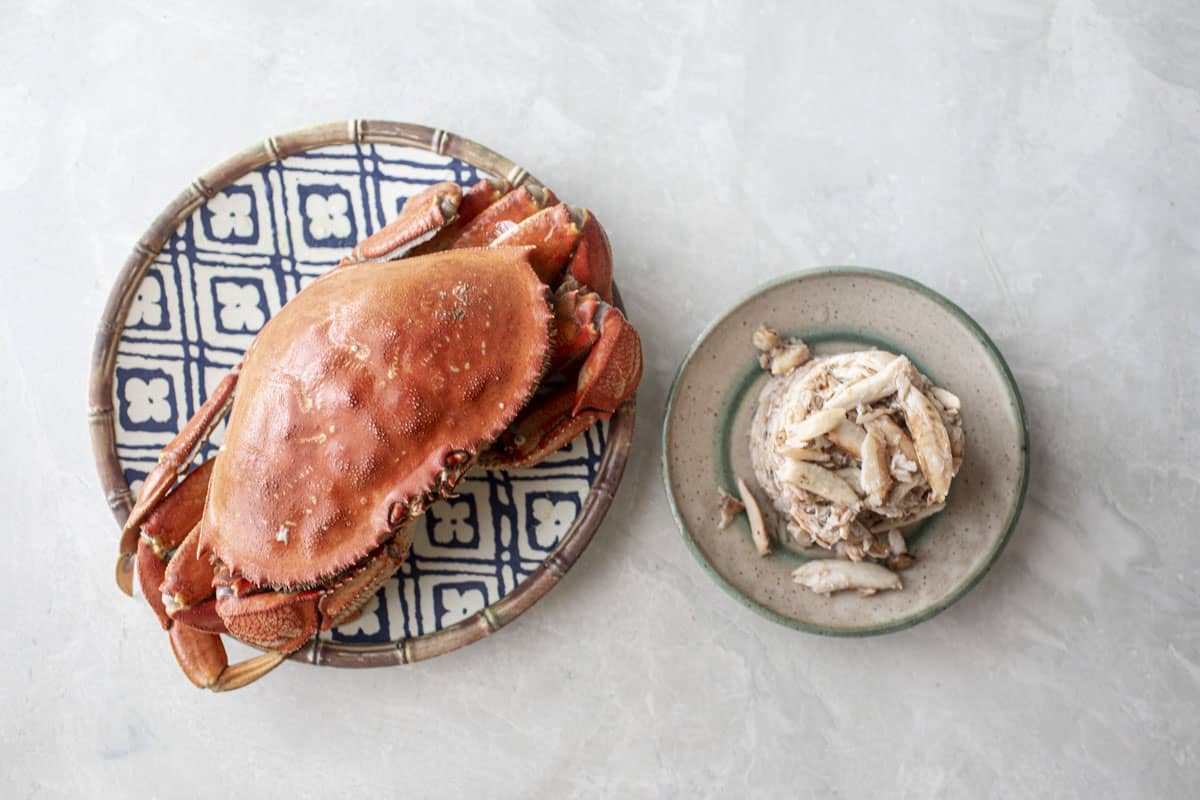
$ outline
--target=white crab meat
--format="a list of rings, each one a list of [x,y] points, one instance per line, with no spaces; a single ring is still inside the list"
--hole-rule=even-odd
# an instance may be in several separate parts
[[[719,488],[719,508],[720,518],[718,523],[718,527],[721,531],[727,529],[737,514],[742,513],[745,509],[745,504],[727,493],[723,488]]]
[[[933,386],[930,391],[933,396],[947,411],[956,412],[960,410],[961,406],[961,401],[957,396],[941,387]]]
[[[906,424],[911,432],[919,466],[931,488],[933,501],[940,503],[946,498],[953,475],[953,458],[948,431],[929,398],[917,389],[907,379],[901,378],[899,388],[899,397]]]
[[[808,447],[793,447],[786,445],[778,447],[779,454],[788,458],[801,461],[811,461],[818,462],[828,460],[828,453],[821,449],[816,449]]]
[[[838,475],[818,465],[808,462],[787,459],[784,463],[779,477],[786,482],[832,502],[854,508],[859,507],[859,497],[852,487]]]
[[[756,499],[744,480],[739,478],[737,482],[740,498],[749,522],[753,542],[759,555],[764,556],[769,555],[772,549],[769,535],[767,534],[765,521]]]
[[[921,509],[906,516],[886,519],[869,528],[872,533],[880,533],[909,526],[942,511],[945,507],[945,503],[936,504],[922,507]]]
[[[807,562],[792,572],[794,581],[817,593],[828,595],[835,592],[846,590],[857,590],[863,593],[873,594],[878,591],[889,590],[899,590],[903,587],[900,577],[885,567],[868,561],[849,561],[837,559],[821,559]]]
[[[770,354],[769,367],[771,374],[777,376],[789,374],[808,360],[812,356],[806,345],[787,345]]]
[[[887,365],[871,376],[845,385],[825,401],[825,407],[849,409],[862,405],[868,405],[897,392],[896,379],[912,366],[905,356],[895,356]]]
[[[865,434],[864,428],[847,420],[843,420],[837,427],[826,434],[827,438],[837,446],[856,458],[861,458],[861,450]]]
[[[764,326],[756,330],[753,336],[753,344],[760,352],[760,366],[774,376],[787,376],[811,358],[811,351],[805,343],[799,340],[783,341],[775,331]]]
[[[965,446],[958,397],[935,386],[903,356],[874,350],[806,357],[785,375],[774,376],[763,385],[751,423],[750,456],[758,483],[786,522],[787,533],[803,544],[824,547],[843,561],[904,569],[913,565],[901,529],[942,510],[951,481],[961,465]],[[771,358],[799,342],[784,342],[766,328],[754,337],[769,372]],[[866,584],[852,587],[865,594],[879,590]]]
[[[890,415],[884,414],[875,417],[865,424],[868,431],[873,431],[883,439],[891,450],[897,452],[904,458],[913,463],[913,469],[916,469],[916,452],[911,439],[901,426]]]
[[[845,409],[819,409],[807,415],[797,424],[789,429],[785,446],[798,447],[836,429],[845,419]]]
[[[864,439],[862,449],[862,465],[860,475],[860,484],[870,503],[875,506],[882,506],[892,483],[892,477],[890,471],[890,460],[887,445],[879,435],[871,430]]]
[[[781,340],[776,331],[762,326],[755,331],[752,338],[753,345],[760,351],[768,353],[782,345]]]

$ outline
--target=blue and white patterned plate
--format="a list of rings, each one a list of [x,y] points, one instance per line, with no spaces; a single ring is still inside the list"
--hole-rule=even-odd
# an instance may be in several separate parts
[[[332,267],[348,249],[394,217],[407,197],[438,181],[451,180],[467,185],[486,175],[477,165],[429,149],[368,141],[360,125],[350,125],[357,141],[318,147],[268,161],[218,190],[197,181],[207,200],[197,206],[152,258],[131,299],[116,344],[112,389],[114,441],[121,472],[135,495],[159,453],[243,352],[266,321],[309,282]],[[305,659],[320,663],[349,663],[331,654],[361,648],[385,657],[349,659],[353,664],[402,662],[442,652],[479,636],[438,647],[418,648],[411,644],[475,617],[486,633],[503,623],[487,611],[534,574],[573,530],[593,486],[605,465],[609,423],[595,426],[536,468],[507,471],[473,471],[462,481],[459,498],[435,504],[417,523],[411,555],[398,574],[386,583],[357,620],[325,633],[305,651]],[[551,586],[579,553],[554,563]],[[214,455],[224,429],[223,422],[200,457]],[[429,141],[444,144],[447,134],[431,131]],[[267,141],[272,155],[279,155],[277,140]]]

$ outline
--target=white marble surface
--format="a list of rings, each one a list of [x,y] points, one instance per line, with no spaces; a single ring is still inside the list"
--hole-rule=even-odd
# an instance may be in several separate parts
[[[347,12],[325,3],[7,3],[0,32],[0,217],[7,257],[0,275],[0,404],[6,425],[0,483],[7,518],[2,598],[6,666],[0,681],[0,774],[4,797],[318,795],[369,790],[423,796],[1185,797],[1200,783],[1200,601],[1197,591],[1200,426],[1191,407],[1200,392],[1200,159],[1200,17],[1192,3],[1089,0],[884,4],[872,11],[854,3],[644,4],[617,18],[601,4],[424,3]],[[201,170],[270,133],[355,116],[427,122],[470,135],[527,165],[568,199],[591,206],[607,224],[620,262],[619,280],[648,348],[637,443],[622,489],[602,532],[563,584],[509,629],[463,651],[404,669],[351,672],[287,665],[246,692],[212,697],[185,683],[150,615],[117,592],[110,577],[116,536],[93,470],[85,423],[85,382],[93,328],[126,252],[156,212]],[[754,284],[799,267],[855,262],[905,272],[956,299],[992,333],[1015,371],[1029,410],[1035,467],[1027,510],[1006,553],[982,585],[947,613],[906,633],[862,641],[813,638],[769,623],[729,600],[704,575],[678,537],[660,484],[659,430],[668,384],[683,353],[706,322]]]

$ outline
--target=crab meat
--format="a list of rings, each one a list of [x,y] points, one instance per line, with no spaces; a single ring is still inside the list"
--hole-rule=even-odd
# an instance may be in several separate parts
[[[859,507],[859,498],[852,486],[835,473],[813,463],[788,459],[784,463],[779,477],[786,482],[832,502],[854,508]]]
[[[787,345],[770,356],[769,367],[771,374],[777,376],[789,374],[809,359],[811,354],[807,347],[802,345]]]
[[[815,411],[805,416],[803,420],[790,429],[785,446],[793,448],[798,448],[811,441],[836,429],[845,419],[845,409],[827,408]]]
[[[932,499],[938,503],[944,501],[948,493],[953,475],[953,460],[949,434],[940,416],[927,396],[915,388],[906,377],[901,379],[898,389],[900,402],[908,428],[912,433],[918,463],[932,490]]]
[[[825,450],[806,447],[794,447],[783,445],[778,448],[778,452],[782,455],[788,458],[801,461],[809,461],[818,462],[827,460],[829,456]]]
[[[886,519],[869,528],[872,533],[879,533],[907,527],[938,513],[946,508],[944,503],[938,503],[933,505],[926,506],[915,512],[903,517]]]
[[[891,486],[892,480],[889,468],[889,456],[886,444],[875,432],[869,432],[864,438],[862,450],[861,487],[873,506],[882,506],[887,493]]]
[[[866,429],[881,437],[890,449],[912,464],[912,469],[916,469],[917,454],[911,439],[901,426],[887,413],[876,416],[865,424]]]
[[[948,411],[957,412],[961,409],[961,401],[957,396],[941,387],[935,386],[931,388],[931,393],[938,403]]]
[[[795,582],[817,593],[826,595],[845,590],[855,590],[868,596],[882,590],[899,590],[903,587],[900,577],[885,567],[868,561],[846,561],[838,559],[820,559],[807,562],[792,573]]]
[[[862,448],[865,437],[865,432],[861,426],[845,419],[837,426],[826,434],[827,438],[837,446],[855,458],[862,458]]]
[[[777,332],[764,326],[760,326],[752,336],[752,342],[755,348],[761,352],[768,353],[783,345]]]
[[[896,392],[897,388],[896,382],[897,378],[911,368],[911,363],[903,356],[896,356],[875,374],[845,385],[825,402],[825,407],[846,409],[868,405]]]
[[[726,530],[732,523],[737,514],[742,513],[745,509],[745,504],[740,501],[729,494],[721,487],[719,493],[720,501],[719,505],[720,517],[718,525],[720,530]]]
[[[766,529],[766,524],[760,508],[755,497],[744,480],[739,478],[737,482],[740,497],[749,522],[753,542],[760,557],[770,555],[772,548],[771,541]]]
[[[752,336],[753,345],[760,351],[760,366],[775,376],[788,375],[811,358],[811,351],[802,341],[796,340],[783,341],[774,330],[761,326]]]
[[[816,544],[849,561],[911,565],[912,560],[899,529],[943,509],[950,482],[961,463],[965,443],[955,397],[948,392],[935,393],[932,381],[920,374],[905,356],[871,350],[808,358],[790,373],[772,378],[762,388],[751,423],[750,454],[756,478],[787,522],[787,531],[800,542]],[[768,328],[756,334],[756,346],[767,353],[775,353],[783,345]]]

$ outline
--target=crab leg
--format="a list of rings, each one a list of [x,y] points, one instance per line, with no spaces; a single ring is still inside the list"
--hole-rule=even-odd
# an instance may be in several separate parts
[[[132,595],[134,556],[142,523],[174,485],[224,416],[231,404],[240,368],[238,364],[219,382],[200,408],[186,424],[183,429],[160,453],[158,463],[146,477],[136,502],[123,527],[115,573],[117,585],[127,594]]]
[[[291,593],[266,592],[238,598],[225,583],[226,573],[214,580],[213,567],[195,555],[198,524],[180,546],[168,566],[162,594],[169,619],[168,631],[172,649],[181,668],[195,686],[217,692],[241,688],[271,671],[317,632],[317,603],[323,592],[317,590]],[[246,642],[271,651],[230,666],[220,632],[228,632]],[[208,597],[199,605],[185,605],[178,602],[199,596]],[[209,621],[187,617],[199,608],[203,616],[212,617]],[[219,585],[217,598],[211,599],[214,582]]]
[[[399,258],[423,237],[431,236],[455,219],[463,199],[462,187],[452,182],[440,182],[407,199],[397,217],[374,234],[356,245],[340,263],[339,267],[366,261],[385,261]]]
[[[219,635],[198,630],[182,625],[173,625],[169,633],[170,644],[177,660],[189,680],[199,688],[206,688],[214,692],[226,691],[241,688],[264,676],[284,661],[289,653],[269,652],[229,666],[226,650]]]

